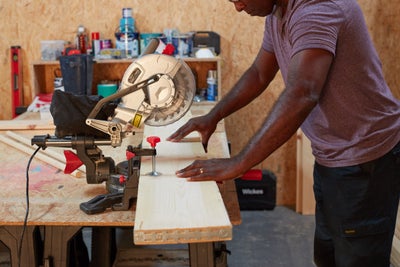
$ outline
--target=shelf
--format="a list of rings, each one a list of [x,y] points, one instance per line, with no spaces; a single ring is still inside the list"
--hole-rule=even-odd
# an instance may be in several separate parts
[[[93,67],[93,72],[92,93],[97,94],[97,84],[104,80],[120,81],[129,65],[133,62],[134,59],[115,59],[109,60],[103,59],[105,60],[95,60]],[[59,61],[34,61],[32,64],[33,71],[32,92],[34,96],[43,93],[49,93],[53,92],[54,88],[53,82],[57,72],[61,74]],[[193,58],[187,57],[189,58],[182,58],[188,65],[194,73],[196,81],[196,87],[199,89],[203,89],[207,88],[207,75],[209,69],[217,70],[218,96],[219,101],[221,94],[221,81],[220,77],[221,69],[221,61],[220,57],[203,59]]]

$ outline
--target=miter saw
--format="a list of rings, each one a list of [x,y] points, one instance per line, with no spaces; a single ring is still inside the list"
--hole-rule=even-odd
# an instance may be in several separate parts
[[[192,71],[184,61],[167,55],[151,53],[144,55],[133,61],[124,74],[118,91],[114,94],[99,100],[86,118],[85,124],[101,132],[106,138],[84,134],[72,134],[64,137],[45,135],[41,135],[32,137],[32,143],[44,149],[48,147],[60,147],[76,149],[76,154],[70,151],[65,153],[67,161],[65,172],[70,173],[83,164],[85,165],[87,184],[97,184],[106,182],[107,194],[98,196],[87,202],[81,203],[80,208],[85,212],[89,214],[99,213],[110,207],[114,210],[128,210],[132,201],[137,196],[140,162],[141,156],[156,156],[155,144],[160,140],[155,137],[150,137],[151,148],[142,148],[141,145],[137,146],[128,145],[126,152],[127,160],[116,165],[112,158],[104,156],[99,146],[106,146],[119,147],[125,137],[135,133],[135,129],[141,128],[144,124],[152,126],[161,126],[170,124],[182,118],[191,106],[196,90],[195,81]],[[112,115],[105,119],[99,119],[98,114],[108,103],[117,103]]]

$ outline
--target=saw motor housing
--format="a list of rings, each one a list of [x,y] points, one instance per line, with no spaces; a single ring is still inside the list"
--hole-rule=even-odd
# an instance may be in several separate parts
[[[120,145],[123,138],[127,135],[133,132],[135,128],[141,128],[144,124],[152,126],[161,126],[170,124],[178,120],[184,116],[191,106],[196,90],[196,86],[194,76],[190,68],[183,60],[174,58],[175,57],[159,54],[149,54],[143,56],[136,60],[127,68],[121,82],[118,92],[101,100],[89,115],[86,124],[101,131],[110,135],[111,145],[115,147]],[[104,104],[116,99],[121,99],[121,101],[115,110],[114,116],[107,121],[100,121],[95,119],[96,115]]]

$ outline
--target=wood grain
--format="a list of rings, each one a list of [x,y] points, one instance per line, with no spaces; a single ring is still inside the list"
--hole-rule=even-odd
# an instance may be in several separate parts
[[[79,206],[81,202],[87,201],[98,195],[106,193],[105,184],[87,184],[86,179],[77,179],[71,175],[67,175],[49,164],[42,161],[35,157],[32,162],[29,173],[29,192],[30,210],[28,220],[28,225],[52,225],[75,226],[128,226],[133,227],[134,223],[134,207],[127,211],[107,211],[101,214],[89,215],[80,210]],[[2,186],[0,193],[0,209],[1,213],[0,220],[0,225],[22,225],[24,219],[26,207],[25,188],[26,190],[26,169],[29,158],[28,154],[3,142],[0,142],[0,162],[2,167],[0,174],[0,182]]]
[[[0,119],[0,130],[54,130],[55,128],[54,124],[51,122],[43,120],[5,120],[1,121]]]
[[[313,215],[315,212],[315,200],[313,190],[313,176],[314,158],[312,154],[310,141],[304,134],[301,130],[297,130],[297,158],[296,191],[296,197],[297,195],[296,204],[296,211],[304,215]]]
[[[134,233],[134,244],[159,244],[205,242],[224,240],[230,240],[232,236],[232,226],[218,187],[215,182],[190,182],[176,177],[175,171],[186,166],[196,159],[201,159],[207,157],[200,142],[184,143],[174,143],[162,141],[157,146],[156,166],[161,175],[156,177],[144,175],[151,170],[151,159],[142,160]],[[145,127],[143,141],[148,136],[157,135],[163,140],[168,136],[185,121],[180,120],[177,124],[173,124],[163,127]],[[149,146],[145,142],[142,146]]]
[[[1,141],[29,155],[33,153],[37,148],[30,145],[30,139],[28,139],[22,135],[16,133],[11,131],[7,131],[5,135],[0,135],[0,141]],[[61,150],[51,149],[53,148],[48,148],[45,150],[39,150],[36,156],[39,159],[45,162],[62,171],[65,169],[66,161],[63,155]],[[85,176],[85,171],[84,167],[80,167],[76,170],[69,174],[77,178],[81,178]]]

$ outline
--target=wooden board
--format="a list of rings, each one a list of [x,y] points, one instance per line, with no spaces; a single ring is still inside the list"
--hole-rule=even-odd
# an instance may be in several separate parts
[[[11,146],[16,149],[17,149],[29,155],[33,154],[37,147],[31,146],[31,140],[25,136],[21,134],[11,131],[6,131],[4,135],[0,133],[0,141]],[[47,148],[44,150],[40,149],[35,157],[41,160],[54,167],[62,171],[65,169],[66,161],[62,150],[54,148]],[[81,166],[70,174],[76,177],[80,178],[84,176],[85,172],[85,168]]]
[[[395,230],[395,233],[393,238],[393,242],[391,254],[391,263],[393,267],[400,267],[400,205],[399,208],[397,215],[397,222]]]
[[[217,185],[214,181],[202,182],[190,182],[176,177],[175,171],[188,165],[196,159],[207,157],[200,142],[170,143],[164,139],[187,120],[183,119],[176,123],[163,127],[145,127],[143,141],[147,136],[156,135],[161,138],[161,143],[157,144],[156,169],[162,175],[155,177],[145,175],[151,170],[151,158],[142,159],[136,213],[134,233],[134,244],[160,244],[206,242],[228,240],[232,240],[232,227],[223,201]],[[149,146],[143,142],[143,146]]]
[[[297,135],[297,159],[296,180],[296,211],[304,215],[313,215],[315,212],[315,200],[313,190],[313,174],[314,158],[312,154],[310,140],[303,134],[301,130],[298,130]]]
[[[0,130],[50,130],[54,131],[55,127],[53,123],[51,121],[41,120],[2,120],[4,121],[0,121]]]

